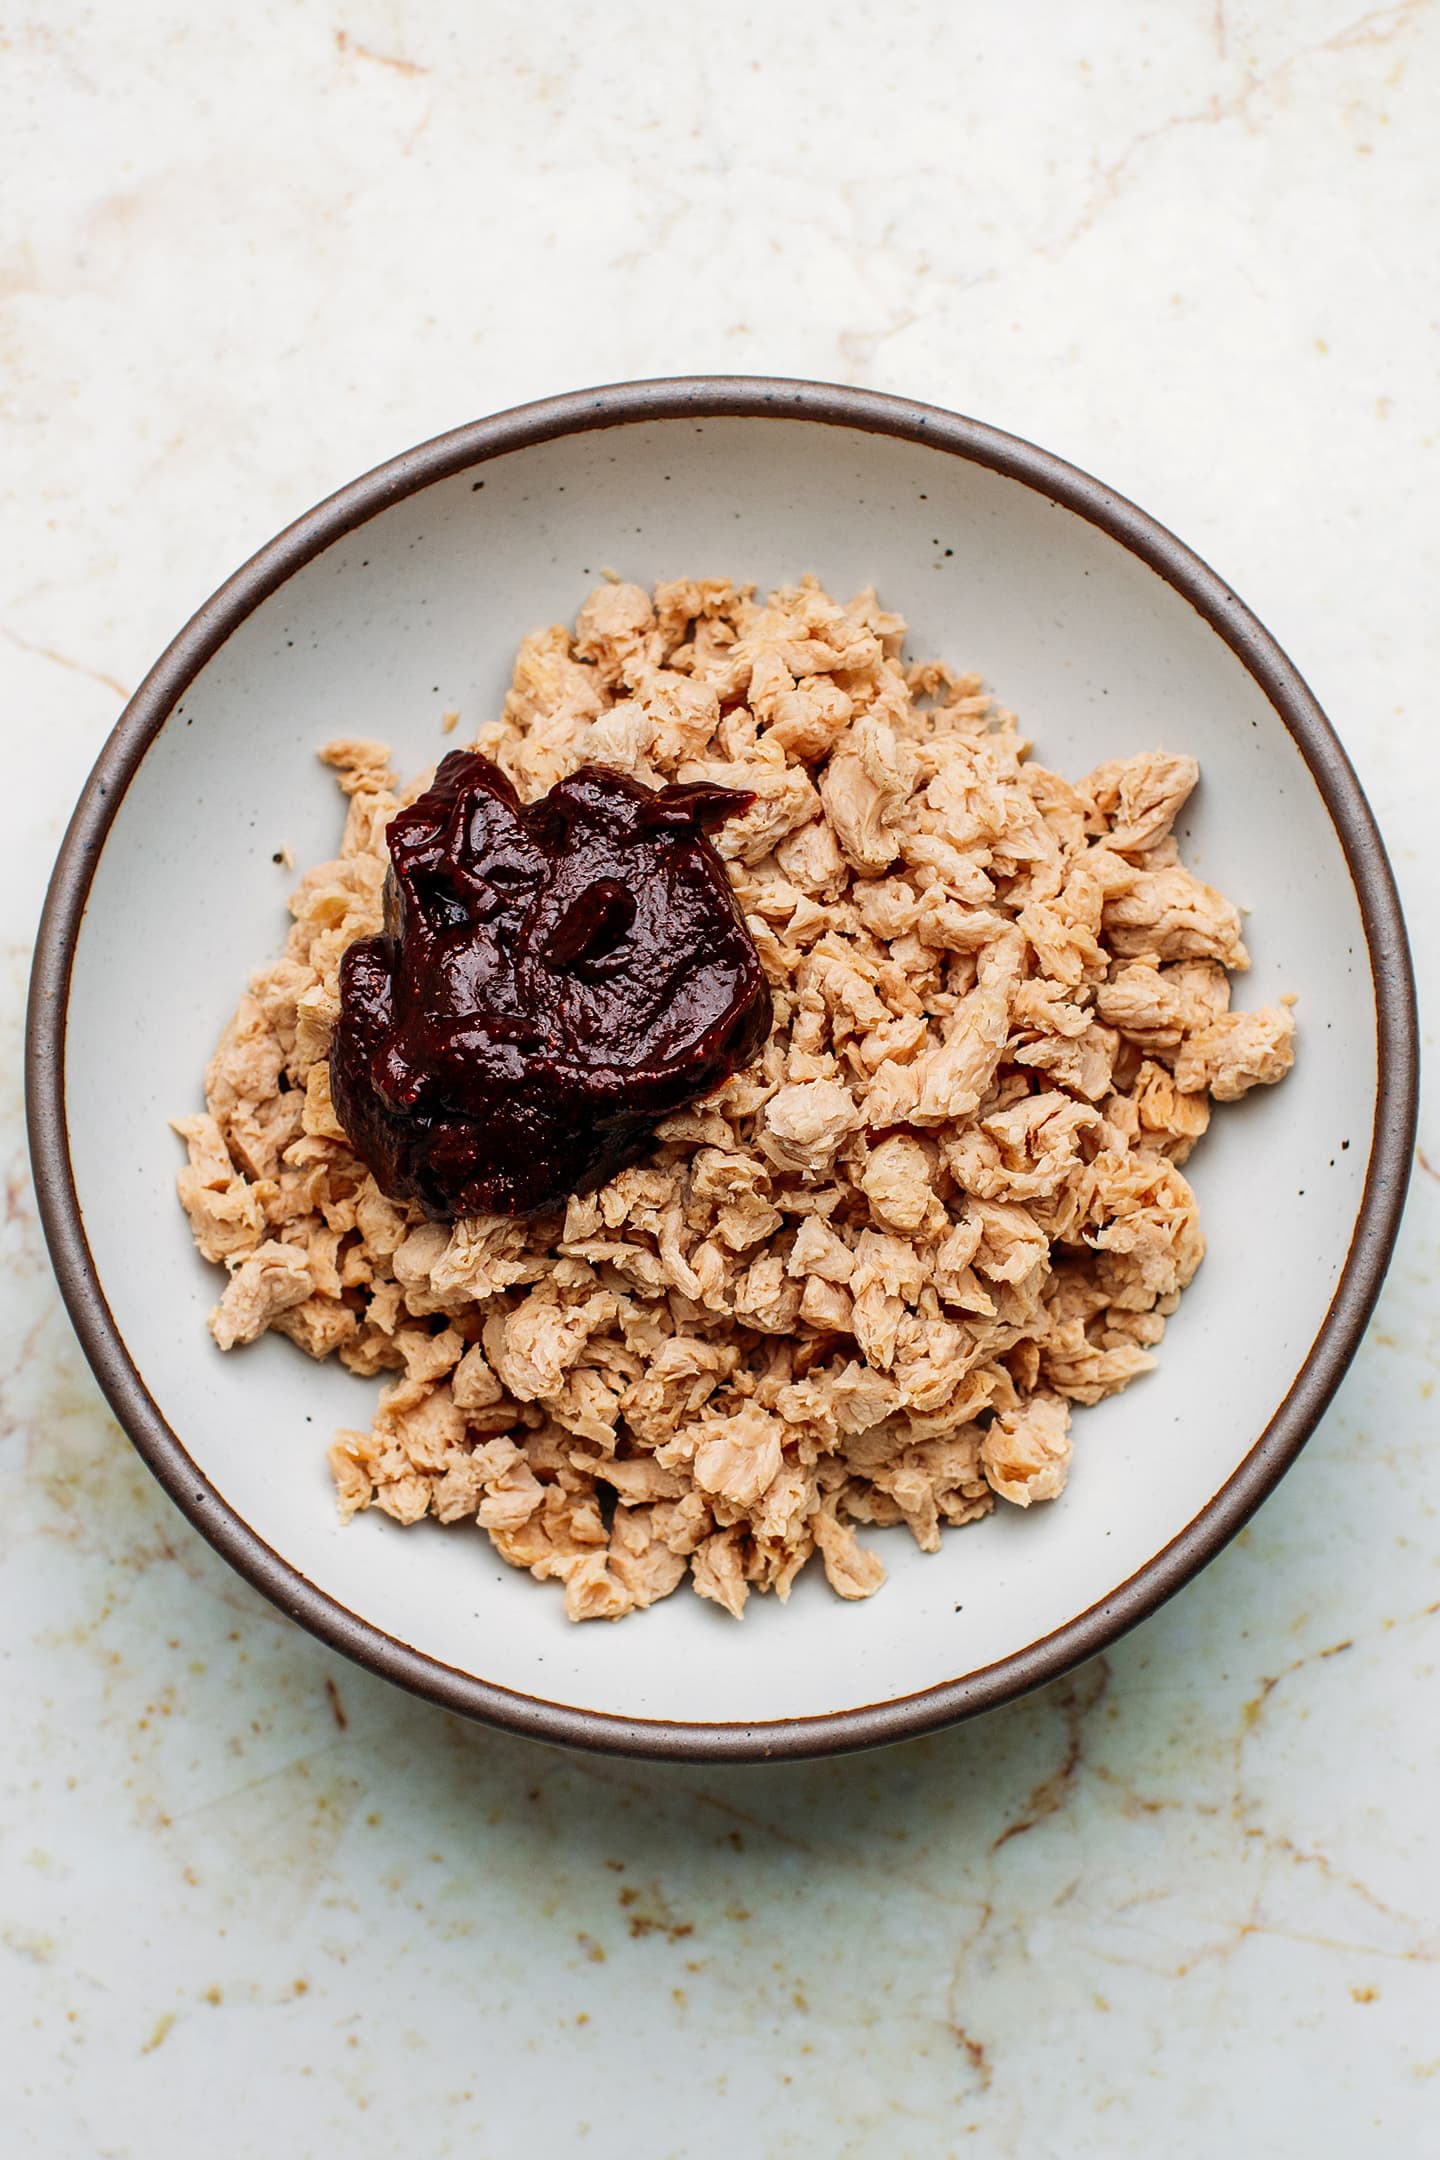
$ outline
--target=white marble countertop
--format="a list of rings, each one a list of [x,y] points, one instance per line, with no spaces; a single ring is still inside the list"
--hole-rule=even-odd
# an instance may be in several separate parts
[[[169,1509],[106,1414],[57,1305],[28,1191],[15,1056],[3,1064],[3,1895],[8,2149],[45,2160],[331,2155],[837,2156],[1422,2154],[1440,2140],[1440,1719],[1440,1105],[1429,1095],[1410,1212],[1380,1314],[1331,1415],[1249,1531],[1161,1615],[1076,1677],[970,1727],[872,1757],[784,1769],[667,1769],[565,1756],[460,1725],[347,1666],[264,1606]],[[1178,530],[1240,589],[1304,669],[1348,743],[1390,841],[1415,940],[1430,1041],[1440,1007],[1436,370],[1438,7],[1423,0],[1171,0],[1171,5],[818,0],[705,14],[638,0],[272,0],[255,7],[52,0],[0,36],[0,131],[10,175],[0,253],[0,682],[10,806],[1,858],[5,1024],[18,1044],[28,943],[63,820],[127,690],[194,606],[275,527],[381,455],[484,411],[591,380],[709,369],[805,374],[890,387],[989,418],[1098,471]]]

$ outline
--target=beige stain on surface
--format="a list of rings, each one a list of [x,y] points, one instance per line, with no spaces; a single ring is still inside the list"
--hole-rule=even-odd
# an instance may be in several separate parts
[[[156,2020],[149,2036],[140,2047],[141,2056],[152,2054],[162,2046],[177,2022],[176,2013],[164,2013]]]
[[[335,34],[336,51],[343,57],[350,56],[386,68],[402,75],[412,77],[424,76],[433,72],[429,67],[400,56],[378,52],[351,37],[345,29],[336,29]]]
[[[1261,71],[1240,63],[1240,81],[1214,93],[1198,108],[1173,114],[1137,134],[1115,157],[1106,162],[1092,161],[1089,192],[1079,215],[1058,240],[1045,246],[1046,257],[1056,261],[1093,230],[1097,220],[1132,183],[1135,168],[1155,146],[1186,130],[1215,128],[1236,121],[1249,130],[1264,124],[1255,115],[1265,101],[1291,92],[1297,76],[1319,59],[1343,59],[1347,53],[1387,46],[1405,34],[1432,5],[1434,0],[1402,0],[1400,5],[1367,12],[1327,37],[1304,46]],[[1228,59],[1225,16],[1217,0],[1216,35],[1221,61]]]
[[[56,652],[53,646],[40,646],[0,623],[0,635],[21,652],[27,652],[40,661],[52,661],[56,667],[68,667],[72,674],[79,674],[111,691],[119,698],[131,698],[124,685],[95,667],[86,667],[86,663],[72,659],[67,652]]]
[[[992,1851],[997,1852],[1013,1838],[1026,1834],[1066,1804],[1073,1778],[1082,1764],[1085,1721],[1103,1700],[1111,1679],[1111,1666],[1103,1655],[1084,1667],[1078,1677],[1061,1682],[1056,1700],[1064,1721],[1065,1749],[1058,1767],[1030,1791],[1023,1812],[1003,1829],[993,1841]]]

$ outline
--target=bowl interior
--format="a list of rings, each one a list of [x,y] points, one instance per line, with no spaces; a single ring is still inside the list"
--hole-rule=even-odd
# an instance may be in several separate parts
[[[103,848],[76,950],[67,1039],[67,1113],[84,1228],[116,1323],[151,1395],[200,1470],[241,1518],[310,1582],[387,1635],[463,1673],[560,1705],[636,1718],[748,1724],[881,1704],[967,1675],[1027,1648],[1104,1600],[1179,1535],[1234,1473],[1290,1390],[1332,1300],[1361,1202],[1376,1091],[1376,1009],[1357,897],[1333,824],[1298,749],[1257,683],[1189,602],[1113,538],[1021,483],[920,443],[790,417],[650,420],[559,438],[498,457],[384,509],[290,578],[228,637],[166,721],[131,782]],[[222,1358],[204,1328],[222,1278],[196,1257],[173,1188],[181,1149],[165,1120],[200,1105],[200,1074],[249,971],[280,947],[291,872],[334,851],[342,803],[314,748],[341,732],[387,738],[407,771],[427,766],[499,705],[519,636],[573,611],[605,569],[639,581],[696,572],[778,583],[812,570],[840,594],[871,582],[911,622],[910,650],[978,669],[1019,715],[1041,761],[1077,778],[1102,758],[1160,744],[1198,754],[1204,778],[1180,832],[1187,862],[1248,908],[1253,969],[1235,1003],[1298,995],[1298,1065],[1284,1086],[1220,1111],[1191,1165],[1211,1254],[1170,1325],[1157,1371],[1098,1409],[1078,1411],[1072,1483],[1058,1505],[1001,1513],[923,1557],[902,1530],[873,1534],[891,1578],[876,1600],[845,1606],[806,1571],[788,1607],[753,1599],[743,1626],[685,1593],[617,1628],[568,1626],[556,1592],[502,1566],[479,1530],[336,1521],[323,1451],[334,1427],[367,1423],[375,1388],[274,1339]],[[460,733],[441,735],[446,708],[461,711]]]

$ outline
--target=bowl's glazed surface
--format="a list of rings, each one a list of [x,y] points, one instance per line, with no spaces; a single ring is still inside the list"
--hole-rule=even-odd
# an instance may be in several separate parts
[[[263,550],[182,633],[128,708],[76,812],[43,924],[31,1017],[31,1115],[37,1182],[62,1288],[101,1383],[148,1463],[203,1532],[278,1604],[345,1651],[454,1708],[548,1738],[665,1754],[735,1756],[812,1752],[904,1736],[1007,1698],[1101,1648],[1200,1567],[1268,1492],[1318,1418],[1358,1341],[1388,1259],[1408,1173],[1415,1107],[1414,1005],[1402,925],[1384,852],[1340,747],[1289,662],[1217,578],[1157,526],[1071,467],[972,422],[868,393],[717,379],[629,386],[554,400],[457,431],[354,484]],[[222,1359],[204,1328],[220,1277],[196,1257],[173,1187],[180,1150],[166,1118],[198,1106],[201,1071],[248,972],[280,947],[292,872],[333,852],[342,813],[315,746],[337,733],[381,736],[407,771],[425,768],[498,708],[519,637],[574,610],[606,569],[643,583],[692,572],[779,584],[811,570],[838,593],[870,583],[911,622],[909,650],[982,671],[1049,765],[1076,777],[1104,758],[1158,745],[1198,755],[1204,780],[1178,828],[1186,861],[1246,907],[1253,966],[1237,1002],[1297,996],[1297,1066],[1287,1081],[1219,1114],[1190,1165],[1210,1252],[1162,1344],[1158,1371],[1076,1421],[1072,1482],[1059,1503],[954,1533],[928,1558],[900,1530],[874,1534],[891,1580],[868,1604],[843,1605],[807,1572],[788,1606],[753,1600],[743,1626],[687,1595],[616,1627],[569,1627],[556,1594],[503,1566],[479,1531],[337,1522],[323,1451],[334,1427],[367,1423],[375,1388],[274,1338]]]

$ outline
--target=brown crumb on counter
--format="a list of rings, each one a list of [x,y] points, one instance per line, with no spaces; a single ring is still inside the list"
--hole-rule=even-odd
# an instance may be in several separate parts
[[[576,619],[525,638],[502,714],[475,737],[529,801],[586,761],[647,783],[707,781],[751,791],[753,806],[715,834],[775,995],[775,1028],[754,1063],[660,1126],[650,1156],[546,1219],[432,1223],[386,1199],[351,1151],[331,1106],[327,1057],[344,949],[381,928],[388,822],[403,799],[383,744],[356,740],[325,747],[350,806],[338,857],[301,877],[285,954],[254,975],[206,1075],[207,1113],[176,1121],[191,1156],[178,1184],[200,1251],[231,1274],[210,1326],[223,1349],[272,1329],[383,1384],[371,1430],[338,1434],[330,1454],[342,1515],[377,1507],[397,1521],[478,1522],[507,1562],[562,1585],[570,1618],[617,1618],[690,1585],[739,1618],[753,1589],[785,1596],[813,1553],[840,1597],[869,1597],[885,1571],[856,1528],[904,1524],[925,1551],[1002,1500],[1025,1508],[1064,1490],[1072,1447],[1071,1414],[1144,1373],[1205,1248],[1183,1164],[1220,1103],[1284,1076],[1295,1054],[1289,1004],[1231,1013],[1230,973],[1249,966],[1236,907],[1183,866],[1171,827],[1199,777],[1193,759],[1155,750],[1108,761],[1075,785],[1032,761],[1016,722],[969,674],[900,659],[905,625],[867,590],[842,607],[809,580],[760,600],[725,580],[673,580],[648,593],[608,574]]]

